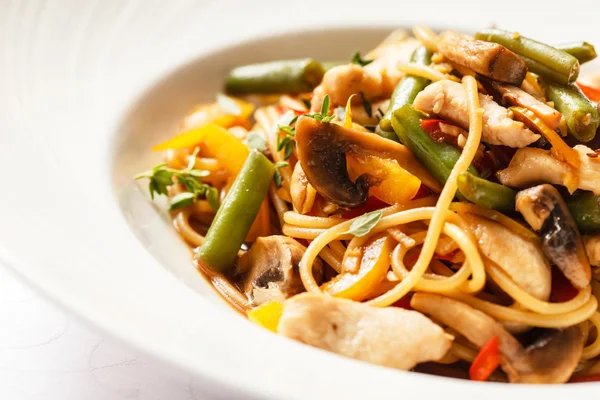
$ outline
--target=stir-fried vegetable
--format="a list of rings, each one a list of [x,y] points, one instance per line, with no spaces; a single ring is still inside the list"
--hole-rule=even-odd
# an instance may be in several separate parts
[[[577,81],[577,85],[588,99],[594,102],[599,103],[600,103],[600,89],[598,88],[585,85]]]
[[[232,69],[226,80],[225,88],[227,93],[240,95],[247,94],[273,94],[286,93],[290,94],[310,92],[319,84],[324,74],[325,70],[319,62],[312,59],[302,59],[298,60],[279,61],[248,65]]]
[[[234,177],[241,169],[248,155],[249,148],[227,130],[219,126],[212,124],[208,124],[188,131],[154,147],[153,151],[160,151],[170,149],[177,149],[192,148],[196,146],[204,145],[207,153],[218,160],[221,165]]]
[[[364,300],[369,294],[373,287],[381,282],[389,270],[390,256],[394,243],[390,236],[384,235],[383,237],[379,237],[367,244],[363,250],[362,259],[360,263],[359,270],[355,273],[348,272],[339,274],[333,279],[323,285],[322,290],[331,295],[358,301]]]
[[[465,199],[483,207],[496,210],[505,213],[514,213],[515,207],[515,201],[516,191],[506,186],[483,179],[468,172],[463,172],[458,179],[458,189]]]
[[[278,324],[283,312],[283,303],[278,301],[274,301],[266,303],[247,311],[247,315],[249,320],[273,332],[277,332]]]
[[[476,39],[493,42],[500,44],[519,55],[525,63],[530,71],[549,79],[564,84],[573,82],[578,78],[580,66],[577,58],[564,51],[556,49],[556,48],[534,40],[520,36],[518,33],[495,29],[487,29],[476,33]]]
[[[204,242],[195,255],[196,260],[207,268],[219,272],[226,272],[233,266],[238,252],[245,239],[266,195],[274,173],[274,165],[261,153],[253,149],[248,157],[214,219],[206,235]]]
[[[389,204],[403,203],[413,198],[417,193],[420,187],[421,183],[419,179],[402,168],[396,160],[367,155],[349,154],[347,160],[349,175],[352,180],[356,180],[360,176],[364,174],[369,174],[379,181],[377,185],[372,186],[369,190],[370,194],[383,201]]]
[[[446,181],[454,165],[460,156],[461,152],[459,149],[449,144],[435,142],[423,129],[421,125],[422,114],[412,109],[411,105],[406,105],[393,112],[392,121],[393,128],[403,144],[405,144],[417,158],[433,175],[437,179],[443,183]],[[477,176],[479,175],[472,165],[468,171]]]
[[[408,104],[412,104],[417,94],[423,90],[430,82],[430,81],[424,78],[412,76],[409,75],[402,79],[393,92],[388,109],[381,120],[379,125],[383,131],[389,131],[393,130],[392,123],[392,114],[397,110]],[[430,64],[432,53],[424,47],[418,47],[413,53],[411,57],[411,63],[426,65]]]
[[[570,133],[582,142],[588,142],[594,138],[600,124],[600,116],[596,105],[589,100],[576,85],[562,85],[548,83],[546,88],[548,99],[554,102],[555,108],[561,112],[566,120]]]
[[[498,337],[494,336],[487,344],[483,346],[469,369],[470,379],[476,381],[487,381],[489,377],[500,365],[500,355],[498,341]]]
[[[556,48],[565,52],[577,58],[580,64],[582,64],[594,60],[597,56],[594,46],[587,42],[583,42],[573,42],[565,43],[555,46]]]
[[[600,232],[600,196],[596,196],[591,192],[581,192],[568,197],[565,199],[570,212],[575,220],[580,231],[585,232]]]

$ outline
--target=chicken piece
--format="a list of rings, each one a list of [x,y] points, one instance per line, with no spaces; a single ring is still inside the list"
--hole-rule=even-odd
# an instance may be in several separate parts
[[[450,121],[466,130],[469,128],[469,116],[467,102],[467,95],[462,84],[448,80],[443,80],[432,84],[418,94],[412,107],[427,114],[433,114]],[[522,148],[538,140],[541,135],[535,134],[522,123],[511,119],[507,109],[497,104],[491,96],[479,94],[480,104],[484,111],[483,118],[483,124],[482,141],[490,144],[507,146],[515,148]]]
[[[511,231],[499,223],[470,213],[461,213],[463,217],[476,237],[481,251],[484,255],[499,266],[518,285],[531,295],[541,300],[548,301],[551,291],[551,269],[543,254],[542,249],[536,244]]]
[[[595,152],[585,145],[578,145],[573,148],[579,153],[581,165],[578,170],[572,169],[569,165],[554,158],[549,151],[537,148],[526,148],[518,150],[510,162],[509,166],[505,169],[497,172],[497,177],[502,184],[514,187],[527,187],[541,183],[546,183],[562,185],[568,188],[571,192],[577,189],[592,191],[596,195],[600,195],[600,158],[587,156]]]
[[[566,204],[556,189],[547,183],[520,191],[516,197],[516,207],[530,226],[540,235],[543,250],[548,259],[561,270],[567,279],[578,289],[583,289],[589,285],[591,277],[591,269],[582,239],[576,224]]]
[[[284,236],[274,236],[260,237],[255,241],[250,250],[241,257],[237,265],[235,275],[243,277],[240,284],[240,288],[248,297],[253,305],[258,305],[271,301],[282,301],[305,290],[298,271],[298,265],[306,249],[294,239]],[[322,262],[318,258],[313,265],[313,274],[319,283],[323,273]]]
[[[420,313],[399,308],[377,308],[360,303],[313,293],[308,293],[295,296],[284,303],[283,313],[278,326],[278,333],[306,344],[352,358],[384,366],[405,370],[409,370],[419,363],[439,360],[446,354],[451,345],[453,337],[445,333],[443,329]]]
[[[395,32],[379,46],[366,56],[371,57],[374,61],[364,67],[356,64],[343,65],[332,68],[326,72],[321,83],[314,91],[310,111],[319,112],[324,96],[329,95],[332,106],[344,106],[351,95],[363,93],[366,99],[372,102],[389,98],[397,84],[403,76],[396,66],[400,63],[407,63],[413,51],[419,45],[418,41],[401,32]],[[356,102],[360,104],[360,97],[356,97]]]
[[[438,47],[438,51],[448,59],[456,63],[464,66],[482,75],[497,81],[509,83],[520,86],[527,72],[527,68],[524,62],[517,55],[500,44],[471,39],[452,31],[448,31],[439,35]]]

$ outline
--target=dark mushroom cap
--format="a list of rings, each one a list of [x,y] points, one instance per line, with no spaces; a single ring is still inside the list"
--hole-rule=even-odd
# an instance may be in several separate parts
[[[566,204],[556,189],[552,185],[544,184],[520,191],[516,198],[516,207],[531,227],[538,232],[542,241],[543,251],[550,261],[558,267],[575,287],[582,289],[588,286],[591,278],[591,268],[579,230]]]

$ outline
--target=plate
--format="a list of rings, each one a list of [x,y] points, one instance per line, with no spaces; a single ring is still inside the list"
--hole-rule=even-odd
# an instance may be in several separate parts
[[[5,186],[0,201],[0,261],[63,307],[115,337],[201,377],[213,396],[224,398],[316,399],[321,398],[397,398],[407,393],[424,398],[471,398],[502,399],[535,395],[550,399],[585,393],[591,385],[548,387],[493,385],[465,382],[387,369],[344,358],[296,343],[258,328],[230,309],[191,266],[189,250],[177,239],[166,216],[149,203],[142,189],[131,182],[132,175],[157,161],[150,147],[171,134],[178,119],[196,103],[213,98],[228,67],[252,61],[310,55],[319,58],[344,58],[357,49],[366,50],[390,28],[424,22],[435,27],[453,26],[465,32],[494,24],[551,42],[583,39],[600,44],[595,11],[599,8],[591,1],[571,1],[568,7],[540,6],[509,0],[502,3],[429,1],[405,6],[396,1],[381,0],[377,5],[342,2],[206,1],[92,1],[87,2],[26,0],[0,4],[0,166]]]

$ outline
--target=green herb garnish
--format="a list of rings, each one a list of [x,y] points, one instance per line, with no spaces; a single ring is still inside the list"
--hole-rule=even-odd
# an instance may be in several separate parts
[[[274,165],[275,169],[273,180],[277,188],[281,187],[282,183],[282,176],[279,169],[283,167],[287,166],[290,164],[287,162],[279,162]]]
[[[166,164],[158,164],[152,170],[141,173],[134,177],[136,180],[145,178],[149,178],[149,188],[151,199],[154,199],[154,194],[163,195],[168,195],[168,187],[177,183],[181,184],[185,187],[186,191],[178,194],[169,199],[170,206],[170,210],[176,210],[191,205],[201,197],[205,197],[213,209],[217,210],[219,206],[218,195],[217,189],[201,181],[202,178],[210,174],[208,171],[193,169],[197,153],[197,149],[191,158],[187,168],[182,170],[177,170],[172,168],[168,168]]]
[[[356,64],[361,66],[365,66],[373,62],[375,60],[364,59],[361,57],[360,52],[361,51],[356,51],[353,55],[351,59],[352,64]]]
[[[383,212],[381,210],[377,210],[365,214],[361,216],[356,218],[351,224],[350,229],[344,234],[351,234],[355,236],[360,237],[364,236],[371,231],[372,228],[376,226],[379,221],[382,217]]]

